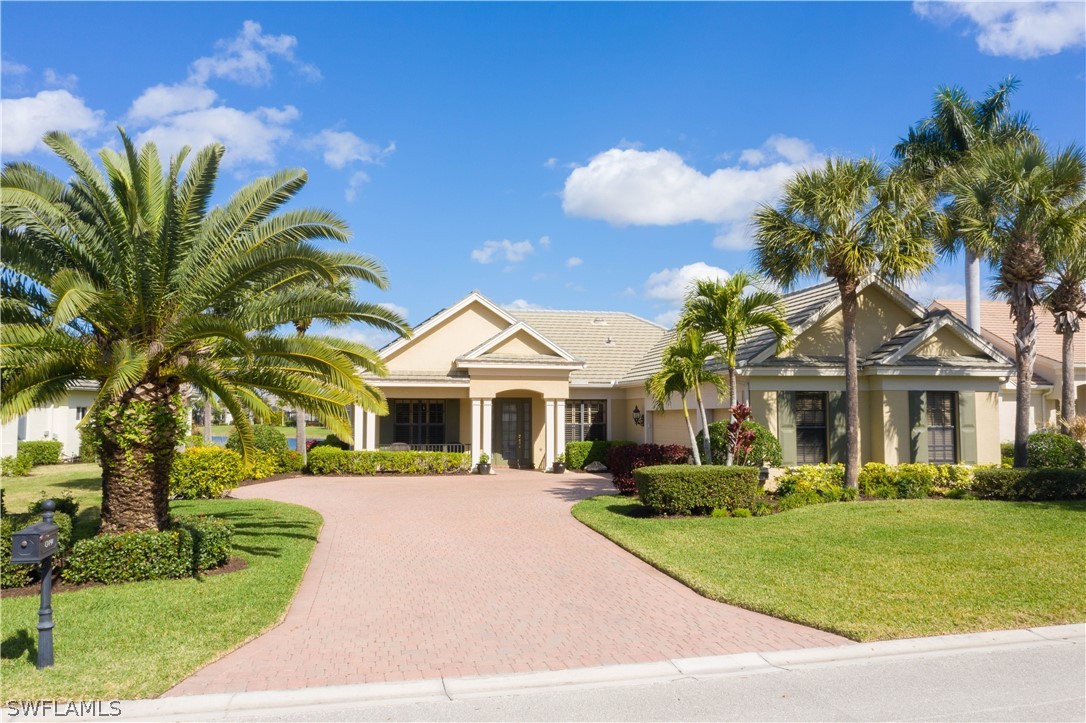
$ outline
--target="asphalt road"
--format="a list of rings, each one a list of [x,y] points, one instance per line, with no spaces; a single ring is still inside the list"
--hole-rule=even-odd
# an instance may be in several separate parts
[[[1086,653],[1080,639],[981,649],[950,651],[802,666],[794,669],[652,683],[554,688],[503,696],[395,704],[323,705],[285,708],[229,718],[240,721],[756,721],[870,721],[895,720],[1000,721],[1086,721]]]

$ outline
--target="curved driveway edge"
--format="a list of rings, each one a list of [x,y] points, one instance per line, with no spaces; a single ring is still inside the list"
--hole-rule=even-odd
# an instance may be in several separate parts
[[[283,623],[176,685],[166,695],[206,694],[544,671],[845,644],[852,642],[835,635],[704,598],[576,521],[568,511],[577,500],[613,490],[607,478],[588,474],[555,475],[505,470],[493,476],[296,478],[249,486],[233,492],[239,498],[265,498],[309,506],[324,515],[325,523],[309,567]]]

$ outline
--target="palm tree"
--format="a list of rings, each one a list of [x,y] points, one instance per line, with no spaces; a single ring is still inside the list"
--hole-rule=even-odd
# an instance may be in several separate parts
[[[729,407],[734,408],[737,403],[736,357],[739,345],[744,339],[765,327],[776,337],[778,352],[783,351],[791,335],[791,327],[783,316],[780,295],[764,287],[761,278],[739,270],[725,281],[704,279],[696,281],[686,296],[682,314],[678,323],[679,330],[699,328],[707,332],[715,332],[723,338],[722,357],[728,373]],[[729,449],[727,464],[732,465],[732,455]],[[708,451],[708,436],[704,445]]]
[[[153,143],[138,150],[121,130],[122,153],[101,151],[101,171],[86,151],[64,133],[49,133],[44,140],[75,174],[67,184],[28,162],[8,164],[0,175],[0,216],[4,254],[0,291],[6,323],[0,331],[0,418],[7,420],[59,399],[79,380],[96,380],[102,389],[87,416],[94,422],[103,472],[102,533],[162,529],[168,524],[168,477],[181,424],[178,392],[184,382],[219,400],[233,415],[246,460],[255,449],[249,413],[262,420],[271,412],[261,395],[271,395],[316,413],[331,429],[348,434],[347,406],[356,403],[375,411],[386,407],[381,392],[363,381],[362,370],[383,374],[385,368],[373,349],[329,336],[286,337],[274,330],[299,318],[363,321],[398,333],[408,333],[402,318],[386,309],[318,289],[308,282],[314,275],[332,279],[337,256],[317,247],[315,240],[348,241],[350,231],[341,219],[329,211],[300,208],[281,210],[306,185],[306,172],[292,169],[250,182],[221,207],[208,209],[224,148],[213,144],[192,155],[183,148],[164,171]]]
[[[1077,392],[1075,384],[1075,371],[1074,336],[1080,329],[1080,320],[1086,318],[1086,200],[1081,200],[1070,209],[1066,233],[1055,245],[1053,278],[1047,283],[1042,301],[1054,316],[1056,332],[1062,336],[1062,382],[1060,426],[1063,433],[1068,435],[1077,415]]]
[[[713,385],[721,396],[725,390],[724,383],[720,376],[708,369],[708,364],[714,356],[719,356],[723,353],[718,344],[706,340],[701,329],[694,328],[677,331],[676,339],[664,351],[661,370],[646,382],[646,389],[655,402],[657,409],[662,410],[669,401],[672,394],[680,394],[696,465],[703,463],[697,447],[696,438],[686,402],[686,395],[693,390],[706,440],[709,434],[709,425],[701,389],[702,385],[707,383]],[[711,453],[706,442],[706,463],[711,464]]]
[[[971,162],[952,173],[947,186],[954,199],[944,212],[947,227],[959,229],[965,241],[984,251],[999,270],[996,291],[1007,298],[1015,325],[1016,390],[1015,467],[1026,466],[1034,362],[1036,355],[1036,309],[1042,284],[1049,273],[1058,270],[1062,250],[1075,253],[1068,241],[1081,233],[1082,198],[1086,181],[1086,155],[1074,146],[1052,156],[1040,142],[1030,141],[1012,146],[990,147],[975,155]],[[1058,298],[1053,301],[1062,307],[1065,300],[1075,302],[1073,293],[1066,299]]]
[[[890,175],[874,160],[831,159],[820,169],[802,171],[787,183],[778,206],[764,205],[754,213],[757,243],[755,253],[759,271],[791,288],[802,276],[823,273],[837,282],[843,319],[847,418],[846,427],[846,486],[857,489],[860,462],[858,377],[856,335],[859,284],[872,271],[895,280],[917,276],[934,262],[934,252],[926,234],[931,209],[924,195],[904,176]]]
[[[951,169],[967,161],[972,153],[986,145],[1003,145],[1034,138],[1027,114],[1011,115],[1009,107],[1010,96],[1018,88],[1018,80],[1010,77],[990,90],[982,101],[971,100],[961,87],[942,87],[935,93],[930,117],[918,122],[895,147],[893,152],[904,170],[925,184],[934,197],[944,195],[947,175]],[[967,306],[967,324],[976,332],[980,333],[980,249],[964,242],[953,232],[940,243],[940,251],[951,257],[964,245]]]

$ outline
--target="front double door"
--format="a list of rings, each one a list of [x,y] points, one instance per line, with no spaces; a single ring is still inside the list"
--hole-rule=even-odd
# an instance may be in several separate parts
[[[527,469],[534,467],[532,456],[531,419],[531,399],[510,398],[494,400],[494,431],[493,448],[496,452],[496,463]]]

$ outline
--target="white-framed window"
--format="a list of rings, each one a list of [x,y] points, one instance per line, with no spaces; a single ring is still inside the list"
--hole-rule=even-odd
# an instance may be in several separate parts
[[[607,439],[607,400],[567,400],[566,405],[566,441],[601,441]]]

